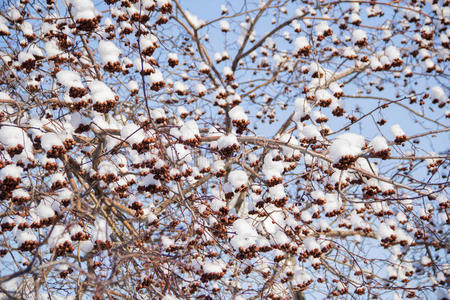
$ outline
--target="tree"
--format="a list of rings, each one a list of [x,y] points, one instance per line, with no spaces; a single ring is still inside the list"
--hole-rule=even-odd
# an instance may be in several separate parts
[[[270,0],[229,2],[165,0],[19,0],[4,0],[0,12],[0,226],[0,294],[2,298],[37,299],[276,299],[409,297],[447,298],[449,267],[446,257],[449,219],[448,182],[448,110],[450,13],[447,1],[306,1]]]

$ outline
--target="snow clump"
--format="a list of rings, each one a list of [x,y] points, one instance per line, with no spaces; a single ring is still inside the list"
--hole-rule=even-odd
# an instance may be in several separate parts
[[[365,144],[365,140],[363,136],[357,134],[351,133],[345,133],[340,135],[334,140],[329,149],[329,155],[333,162],[333,166],[339,169],[345,170],[352,166],[354,162],[358,159],[358,155],[362,153],[362,148]]]

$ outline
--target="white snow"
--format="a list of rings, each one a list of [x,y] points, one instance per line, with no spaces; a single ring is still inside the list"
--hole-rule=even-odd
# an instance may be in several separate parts
[[[220,24],[221,30],[225,32],[228,31],[229,31],[230,27],[230,25],[226,20],[222,20],[219,24]]]
[[[74,16],[76,20],[83,19],[94,19],[96,16],[97,12],[95,8],[94,3],[90,0],[72,0],[69,2],[73,5],[74,15]]]
[[[20,28],[25,36],[32,36],[33,34],[33,28],[30,22],[24,21],[20,26]]]
[[[302,267],[297,267],[297,269],[294,274],[294,276],[292,280],[292,285],[295,286],[301,286],[310,281],[311,279],[311,278],[305,271]]]
[[[384,150],[389,149],[389,147],[385,138],[379,135],[380,136],[376,136],[370,143],[369,146],[371,146],[375,152],[383,151]]]
[[[163,76],[161,72],[162,71],[156,70],[155,71],[155,72],[150,75],[150,81],[152,84],[164,82]]]
[[[131,144],[138,144],[142,142],[145,138],[145,134],[143,130],[137,125],[134,123],[128,122],[121,130],[121,131],[120,135],[123,140],[125,140]]]
[[[433,100],[435,99],[441,102],[445,103],[448,99],[445,92],[442,88],[441,86],[436,86],[438,85],[434,86],[433,87],[431,90],[431,95]]]
[[[216,198],[214,198],[211,203],[211,209],[215,212],[217,212],[222,208],[226,207],[226,202],[220,200]]]
[[[229,66],[225,66],[223,70],[223,74],[226,76],[231,76],[233,75],[233,71],[232,70]]]
[[[391,126],[390,130],[393,136],[397,137],[405,135],[405,133],[402,129],[399,124],[396,124]]]
[[[305,36],[299,36],[301,37],[297,37],[294,43],[294,47],[293,54],[295,55],[300,51],[309,47],[310,45],[309,41],[308,40]]]
[[[184,11],[186,16],[186,17],[188,20],[192,25],[195,29],[197,29],[204,25],[205,23],[206,22],[199,18],[197,16],[186,10]]]
[[[231,240],[231,244],[237,251],[241,247],[245,249],[253,245],[256,245],[256,241],[258,237],[256,230],[244,219],[240,218],[235,221],[232,226],[232,232],[236,233]]]
[[[306,139],[310,139],[317,138],[315,139],[320,140],[322,139],[321,134],[317,126],[316,126],[312,124],[309,124],[303,127],[301,132]]]
[[[392,235],[394,235],[394,231],[385,223],[381,223],[378,228],[378,233],[381,239],[389,238]]]
[[[9,30],[8,26],[6,25],[7,21],[3,16],[0,16],[0,32],[5,33],[3,34],[8,34],[10,33]]]
[[[42,200],[36,208],[36,213],[40,219],[44,219],[53,217],[55,214],[55,212],[52,207],[50,202],[46,200]]]
[[[185,122],[181,128],[180,129],[180,136],[182,140],[186,141],[194,139],[197,139],[200,135],[199,129],[196,121],[194,120],[190,120],[186,122]]]
[[[83,88],[83,85],[81,81],[81,78],[78,73],[68,70],[62,70],[56,74],[57,80],[63,85],[67,87],[72,87]]]
[[[175,91],[183,94],[187,92],[188,90],[188,86],[181,82],[177,81],[174,83],[174,87]]]
[[[221,171],[221,170],[225,170],[225,164],[223,160],[216,160],[215,162],[214,160],[213,166],[212,164],[211,170],[213,173],[217,173]]]
[[[230,134],[226,135],[222,135],[217,141],[218,146],[219,150],[231,146],[235,145],[239,145],[237,138],[234,134]]]
[[[28,152],[29,155],[32,155],[32,148],[31,150],[32,143],[27,134],[19,127],[13,124],[6,123],[2,123],[0,129],[0,143],[7,147],[7,148],[11,147],[13,148],[21,144],[24,148],[24,151]],[[0,99],[2,96],[0,94]]]
[[[178,61],[178,55],[175,53],[169,53],[168,55],[168,59],[176,61]]]
[[[49,151],[53,146],[57,146],[64,147],[62,142],[59,136],[55,133],[49,132],[50,133],[46,133],[41,136],[41,146],[45,151]]]
[[[241,187],[242,185],[246,186],[248,182],[248,176],[246,172],[242,170],[234,170],[229,173],[228,178],[229,181],[235,189]]]
[[[48,238],[48,244],[50,248],[54,248],[58,245],[65,243],[66,241],[71,242],[70,236],[68,231],[67,231],[65,226],[61,225],[55,225],[49,237]]]
[[[357,29],[352,32],[352,42],[355,44],[364,40],[368,38],[367,37],[366,32],[362,29]]]
[[[22,174],[23,170],[22,168],[12,164],[10,164],[0,169],[0,180],[4,180],[7,177],[20,178]]]
[[[270,179],[275,177],[277,178],[281,178],[282,176],[281,175],[284,170],[284,166],[282,161],[273,161],[274,153],[275,152],[271,151],[265,156],[262,171],[267,180],[271,180]]]
[[[139,89],[139,86],[137,82],[133,80],[130,80],[127,85],[128,90],[133,91],[135,91]]]
[[[92,99],[94,103],[106,103],[104,102],[115,100],[115,95],[109,87],[104,83],[102,81],[94,80],[88,84],[88,86],[92,93]]]
[[[206,63],[202,62],[199,65],[199,70],[202,72],[209,72],[210,70],[210,68]]]
[[[371,55],[369,62],[370,60],[370,65],[371,69],[375,71],[375,70],[379,70],[382,69],[383,66],[382,65],[378,58],[374,55],[372,57]]]
[[[329,155],[331,159],[335,162],[339,161],[342,156],[349,155],[356,156],[360,154],[362,150],[360,149],[365,145],[365,140],[363,136],[357,134],[351,133],[345,133],[338,136],[333,142],[329,148]]]
[[[327,213],[335,210],[339,210],[341,206],[341,200],[338,194],[336,193],[328,193],[325,195],[326,203],[324,206]]]
[[[175,244],[175,242],[170,238],[166,236],[162,236],[161,238],[161,242],[164,249],[167,249],[174,246]]]
[[[103,64],[107,64],[108,62],[112,62],[112,63],[120,61],[119,60],[119,55],[121,54],[121,50],[111,41],[109,41],[101,40],[98,45],[98,50],[100,54],[101,58]]]
[[[16,242],[20,245],[27,241],[37,241],[37,239],[34,232],[30,229],[28,228],[24,230],[16,230],[15,232],[15,236],[14,238]]]
[[[242,106],[238,105],[239,106],[236,106],[229,111],[229,115],[232,120],[239,120],[248,121],[248,118]]]
[[[181,161],[182,162],[188,162],[192,161],[192,158],[191,153],[188,148],[186,150],[185,145],[177,143],[172,146],[167,148],[167,153],[172,161],[177,162]]]
[[[401,59],[401,55],[399,50],[394,46],[389,46],[385,51],[386,54],[389,58],[392,61],[396,59]]]
[[[197,83],[196,85],[195,83],[194,90],[197,95],[202,95],[206,94],[207,90],[205,86],[203,84],[199,83]]]
[[[111,229],[109,225],[106,220],[102,217],[97,217],[95,221],[95,226],[93,234],[94,234],[94,240],[98,240],[105,241],[110,240],[109,236],[111,233]]]
[[[296,98],[295,101],[295,114],[293,118],[296,121],[300,121],[301,118],[303,118],[311,113],[311,108],[308,102],[303,98]]]
[[[205,273],[221,273],[223,272],[221,263],[216,262],[204,262],[206,263],[202,264],[202,267]]]

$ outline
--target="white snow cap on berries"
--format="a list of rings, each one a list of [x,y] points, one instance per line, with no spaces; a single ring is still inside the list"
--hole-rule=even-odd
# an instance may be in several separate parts
[[[119,60],[119,55],[121,54],[121,50],[111,41],[109,41],[101,40],[99,43],[98,48],[101,58],[103,64],[107,64],[109,62],[118,62]]]
[[[51,133],[46,133],[42,135],[41,140],[41,147],[46,151],[48,151],[54,146],[64,147],[62,142],[60,138],[56,133],[53,133],[49,132]]]
[[[294,274],[292,281],[292,284],[295,286],[301,286],[307,283],[311,280],[311,278],[305,271],[302,267],[298,267]]]
[[[401,59],[401,54],[399,50],[394,46],[389,46],[385,51],[386,54],[391,61],[395,60],[396,59]]]
[[[44,219],[53,217],[55,215],[55,211],[52,207],[52,203],[47,199],[43,200],[43,202],[42,200],[36,208],[35,212],[38,216],[39,218]]]
[[[27,134],[20,128],[13,124],[3,123],[0,127],[0,143],[7,147],[7,148],[11,147],[15,147],[21,144],[29,154],[32,155],[32,148],[31,150],[32,143]]]
[[[206,63],[202,62],[199,65],[199,70],[203,72],[207,72],[210,71],[210,68]]]
[[[362,150],[361,149],[365,144],[365,140],[363,136],[357,134],[351,133],[345,133],[340,135],[334,140],[329,149],[329,155],[331,159],[335,162],[339,161],[342,156],[349,155],[356,156],[360,154]]]
[[[265,177],[269,180],[272,178],[276,177],[278,178],[282,177],[281,174],[284,170],[284,166],[282,161],[275,161],[273,160],[274,154],[273,150],[265,156],[262,171]]]
[[[389,238],[390,236],[395,234],[393,230],[385,223],[381,223],[378,228],[378,234],[381,239]]]
[[[317,126],[316,126],[312,124],[308,124],[302,128],[299,128],[299,132],[301,132],[301,135],[305,137],[307,139],[311,139],[316,138],[317,140],[321,140],[322,138],[321,134]]]
[[[83,88],[83,85],[81,81],[81,78],[78,73],[68,70],[62,70],[56,74],[56,77],[59,82],[66,87],[72,87]]]
[[[23,170],[22,168],[12,164],[10,164],[1,169],[0,170],[0,180],[4,180],[7,177],[20,178],[22,174]]]
[[[224,31],[229,31],[230,27],[230,25],[226,20],[222,20],[220,23],[221,30]]]
[[[152,34],[148,34],[146,35],[142,35],[140,38],[140,44],[141,48],[145,50],[145,49],[150,48],[155,48],[157,45],[157,41],[158,41],[157,37]]]
[[[237,138],[234,134],[229,134],[227,135],[222,135],[217,141],[218,147],[219,149],[223,149],[227,147],[235,145],[239,145]]]
[[[9,29],[7,25],[6,26],[7,20],[2,16],[0,16],[0,32],[7,34],[9,34]]]
[[[231,76],[233,75],[233,71],[232,70],[229,66],[225,66],[223,70],[223,74],[226,76]]]
[[[196,139],[196,136],[200,136],[200,134],[198,126],[195,120],[190,120],[183,124],[183,125],[180,129],[181,139],[185,141],[193,139]]]
[[[389,147],[384,137],[380,136],[376,136],[370,143],[369,145],[372,147],[375,152],[383,151],[384,150],[389,149]]]
[[[192,25],[193,27],[197,29],[205,24],[205,21],[197,17],[197,16],[186,10],[184,11],[186,16],[186,17]]]
[[[258,237],[258,233],[256,231],[253,226],[248,223],[247,220],[240,218],[234,222],[232,228],[232,232],[236,233],[231,240],[231,244],[235,250],[239,250],[240,247],[244,249],[248,248],[253,245],[256,245],[256,241]]]
[[[137,90],[139,89],[139,85],[136,81],[132,80],[130,80],[127,84],[127,86],[128,90],[132,91]]]
[[[294,118],[293,116],[294,121],[300,121],[300,119],[310,114],[311,112],[311,108],[309,104],[305,99],[306,98],[296,98],[295,101],[295,111]]]
[[[178,59],[178,55],[175,53],[169,53],[168,55],[168,59],[177,61]]]
[[[243,185],[247,185],[248,181],[248,176],[246,172],[242,170],[234,170],[230,172],[228,177],[228,181],[232,184],[233,188],[238,188],[242,186]]]
[[[15,236],[14,238],[16,242],[20,245],[27,241],[33,241],[31,242],[37,241],[34,231],[28,228],[24,230],[15,230]]]
[[[223,264],[219,261],[217,262],[205,262],[202,266],[204,272],[207,273],[222,273],[223,271]]]
[[[48,238],[48,244],[50,248],[54,248],[58,245],[62,244],[66,242],[71,242],[71,239],[68,230],[66,230],[66,226],[59,225],[55,225],[52,230],[51,234]]]
[[[320,22],[315,27],[316,35],[323,35],[325,32],[326,31],[330,29],[330,28],[327,21],[322,21]]]
[[[298,146],[299,144],[298,140],[296,139],[294,135],[290,134],[284,134],[280,137],[280,141],[291,145]],[[281,145],[281,148],[284,155],[288,157],[296,156],[300,154],[299,150],[295,149],[294,149],[291,147]]]
[[[97,240],[105,241],[110,240],[111,229],[109,225],[106,220],[102,217],[97,217],[95,221],[94,235],[94,239]]]
[[[301,37],[297,37],[294,43],[294,49],[293,53],[294,55],[296,54],[302,49],[306,48],[310,46],[310,44],[308,40],[305,36],[299,36]]]
[[[83,19],[94,19],[96,16],[97,11],[96,10],[94,4],[91,0],[71,0],[70,2],[73,6],[74,12],[74,16],[76,20]]]
[[[232,120],[240,120],[247,121],[248,119],[248,118],[243,108],[244,107],[237,105],[239,106],[236,106],[229,111],[229,115]]]
[[[194,86],[194,90],[196,94],[206,94],[207,90],[205,86],[203,84],[199,83],[198,83]]]
[[[445,102],[444,103],[447,101],[447,97],[445,92],[442,88],[441,86],[434,86],[431,90],[431,95],[433,100],[435,99],[441,102]]]
[[[157,83],[164,82],[163,76],[160,70],[155,70],[155,72],[150,75],[150,81],[152,84]]]
[[[134,123],[129,122],[121,129],[121,133],[120,134],[122,139],[125,140],[131,144],[137,144],[143,142],[141,141],[145,139],[145,134],[143,130],[137,125]]]
[[[320,246],[315,237],[308,237],[304,239],[303,242],[306,250],[309,251],[320,250]]]
[[[353,31],[352,36],[352,41],[355,45],[358,42],[360,42],[367,38],[366,33],[364,30],[360,29],[357,29]]]
[[[108,101],[106,100],[113,100],[115,99],[115,95],[109,87],[104,83],[100,81],[96,80],[94,80],[88,84],[90,90],[91,90],[92,94],[92,98],[93,102],[98,103],[103,103]]]
[[[396,137],[405,135],[405,133],[402,129],[399,124],[394,124],[396,125],[391,126],[390,130],[392,134],[392,135]]]
[[[49,41],[45,43],[44,48],[44,49],[47,54],[47,55],[49,58],[54,57],[63,53],[59,48],[57,44],[57,41],[52,39],[52,40]]]

